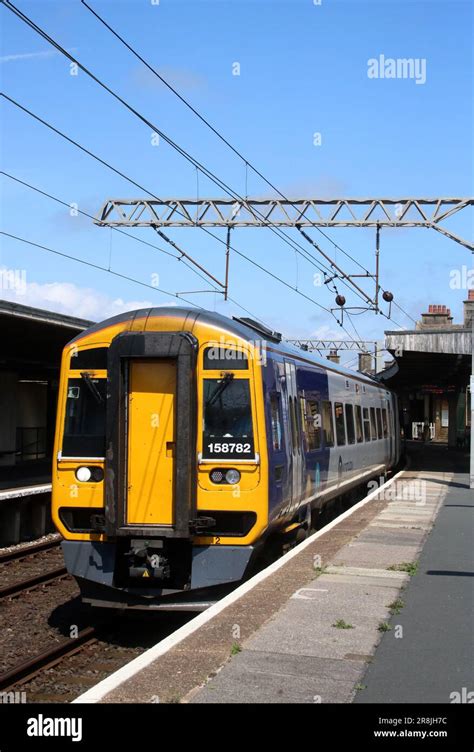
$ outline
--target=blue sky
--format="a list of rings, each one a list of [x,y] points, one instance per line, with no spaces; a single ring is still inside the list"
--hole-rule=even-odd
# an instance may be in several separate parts
[[[149,0],[90,0],[90,4],[184,95],[233,144],[287,196],[468,196],[473,194],[472,3],[466,2],[374,0],[370,2],[291,0],[161,0],[157,6]],[[197,195],[197,171],[162,141],[153,147],[150,130],[82,72],[72,77],[68,61],[3,7],[0,11],[2,34],[1,66],[2,90],[160,197]],[[245,166],[76,0],[17,0],[17,6],[139,111],[241,194],[246,190]],[[174,259],[91,223],[5,177],[3,184],[3,230],[133,277],[149,284],[154,273],[166,291],[202,290],[203,283]],[[137,197],[144,193],[68,144],[10,104],[2,100],[2,170],[94,215],[107,197]],[[27,291],[2,290],[2,297],[98,320],[125,308],[170,302],[163,294],[3,237],[0,267],[24,271]],[[381,282],[414,319],[431,303],[448,304],[459,321],[466,291],[450,289],[450,271],[472,266],[470,252],[431,229],[381,230]],[[230,295],[245,307],[289,336],[345,336],[330,315],[234,255],[231,259]],[[234,246],[323,305],[332,308],[334,294],[313,285],[314,269],[268,229],[237,229],[231,237]],[[223,279],[224,247],[199,229],[168,229],[168,235]],[[367,78],[367,61],[382,54],[386,57],[426,59],[426,81]],[[366,266],[373,268],[374,229],[331,229],[324,232]],[[360,336],[376,340],[396,325],[370,312],[353,318]],[[188,296],[201,305],[231,315],[243,312],[213,293]],[[472,238],[472,212],[468,210],[445,224],[448,229]],[[246,179],[249,196],[269,196],[269,188],[250,171]],[[220,196],[222,191],[201,175],[198,188],[200,196]],[[150,229],[128,231],[163,248],[165,244]],[[334,247],[314,229],[309,233],[334,257]],[[349,272],[358,270],[337,250],[335,258]],[[413,323],[396,309],[393,318],[404,327]],[[313,145],[313,133],[321,132],[322,145]],[[234,62],[240,63],[240,76],[231,75]],[[306,247],[305,241],[292,230],[289,234]],[[347,290],[348,304],[360,302]]]

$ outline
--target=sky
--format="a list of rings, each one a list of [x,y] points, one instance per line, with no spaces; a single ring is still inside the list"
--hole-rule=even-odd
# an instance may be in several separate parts
[[[373,0],[366,2],[323,0],[88,0],[90,5],[280,191],[288,197],[467,197],[473,195],[473,128],[472,3],[440,0]],[[2,171],[64,201],[64,206],[5,176],[2,182],[2,228],[5,232],[105,269],[92,267],[3,235],[0,256],[0,298],[98,321],[121,311],[152,305],[183,304],[173,293],[180,292],[192,303],[228,315],[253,315],[288,337],[383,339],[384,330],[410,328],[429,304],[446,304],[459,322],[473,258],[469,250],[431,229],[381,229],[381,282],[404,311],[392,306],[392,320],[363,309],[355,293],[336,280],[353,315],[344,317],[344,332],[333,315],[335,291],[314,283],[317,269],[268,228],[232,230],[231,245],[286,283],[281,283],[231,251],[229,302],[216,292],[196,292],[210,287],[177,260],[135,239],[172,251],[150,228],[130,229],[128,238],[69,209],[71,204],[94,217],[108,197],[224,197],[223,190],[202,174],[148,127],[83,72],[72,69],[68,60],[2,5],[0,65],[1,91],[142,186],[136,187],[1,97]],[[14,4],[123,99],[240,195],[267,197],[275,194],[77,0],[16,0]],[[374,272],[375,229],[324,228],[327,238],[313,227],[307,232],[348,274],[360,272],[343,250]],[[221,280],[224,276],[225,246],[198,228],[169,228],[166,234]],[[369,75],[370,61],[383,55],[385,59],[414,59],[416,78],[392,78]],[[469,208],[446,221],[445,228],[472,240],[473,212]],[[292,228],[287,236],[318,258],[317,252]],[[356,280],[372,296],[373,281]],[[212,230],[225,241],[225,229]],[[456,272],[464,279],[456,290]]]

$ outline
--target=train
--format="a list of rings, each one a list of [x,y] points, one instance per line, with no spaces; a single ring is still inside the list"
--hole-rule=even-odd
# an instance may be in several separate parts
[[[270,542],[307,536],[316,517],[334,500],[374,478],[385,477],[400,460],[400,429],[397,396],[376,380],[282,341],[281,335],[251,318],[231,318],[201,309],[169,306],[130,311],[89,327],[65,346],[62,357],[53,461],[52,518],[60,534],[67,571],[77,579],[83,602],[95,606],[125,609],[202,610],[249,575],[263,546]]]

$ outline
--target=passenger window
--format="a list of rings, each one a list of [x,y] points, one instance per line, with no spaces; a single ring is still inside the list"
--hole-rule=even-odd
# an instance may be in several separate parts
[[[387,412],[386,408],[382,408],[382,416],[383,434],[384,438],[388,437],[388,433],[389,433],[388,429],[388,425]]]
[[[302,414],[304,429],[306,437],[308,451],[313,451],[319,449],[321,445],[321,416],[320,412],[319,401],[315,400],[302,399]]]
[[[297,418],[296,409],[296,398],[289,397],[289,406],[291,427],[292,443],[293,453],[298,452],[299,435]]]
[[[355,444],[355,432],[354,417],[353,408],[352,404],[345,404],[345,411],[347,434],[347,439],[349,444]]]
[[[378,438],[381,439],[383,435],[382,430],[381,408],[377,408],[376,410],[377,430]]]
[[[370,441],[371,439],[370,423],[369,416],[369,412],[368,408],[363,407],[363,423],[364,427],[365,441]]]
[[[280,393],[272,393],[270,398],[271,410],[271,419],[272,441],[273,451],[279,451],[282,449],[282,427],[280,403]]]
[[[377,429],[376,425],[375,408],[371,407],[370,410],[370,414],[371,434],[372,440],[376,440],[377,438]]]
[[[355,427],[357,444],[363,442],[363,434],[362,413],[362,409],[360,405],[355,405]]]
[[[327,401],[323,401],[322,406],[322,423],[325,446],[330,447],[334,446],[334,428],[332,410],[332,406],[331,402]]]
[[[344,410],[342,403],[335,403],[334,409],[335,411],[336,438],[338,447],[346,444],[345,435]]]

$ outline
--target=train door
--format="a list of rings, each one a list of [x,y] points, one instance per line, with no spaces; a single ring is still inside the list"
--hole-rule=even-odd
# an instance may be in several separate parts
[[[389,454],[388,461],[390,465],[394,463],[394,447],[393,443],[394,439],[394,422],[392,414],[391,402],[390,397],[386,402],[388,421],[388,427],[389,449]]]
[[[293,506],[297,506],[302,496],[303,488],[303,459],[301,441],[301,432],[299,414],[298,397],[296,379],[296,369],[295,364],[285,361],[285,372],[287,389],[288,407],[288,417],[290,440],[291,472],[291,491],[290,493]]]
[[[130,361],[128,400],[128,426],[126,520],[129,525],[173,525],[175,433],[176,389],[176,361],[147,359]]]

